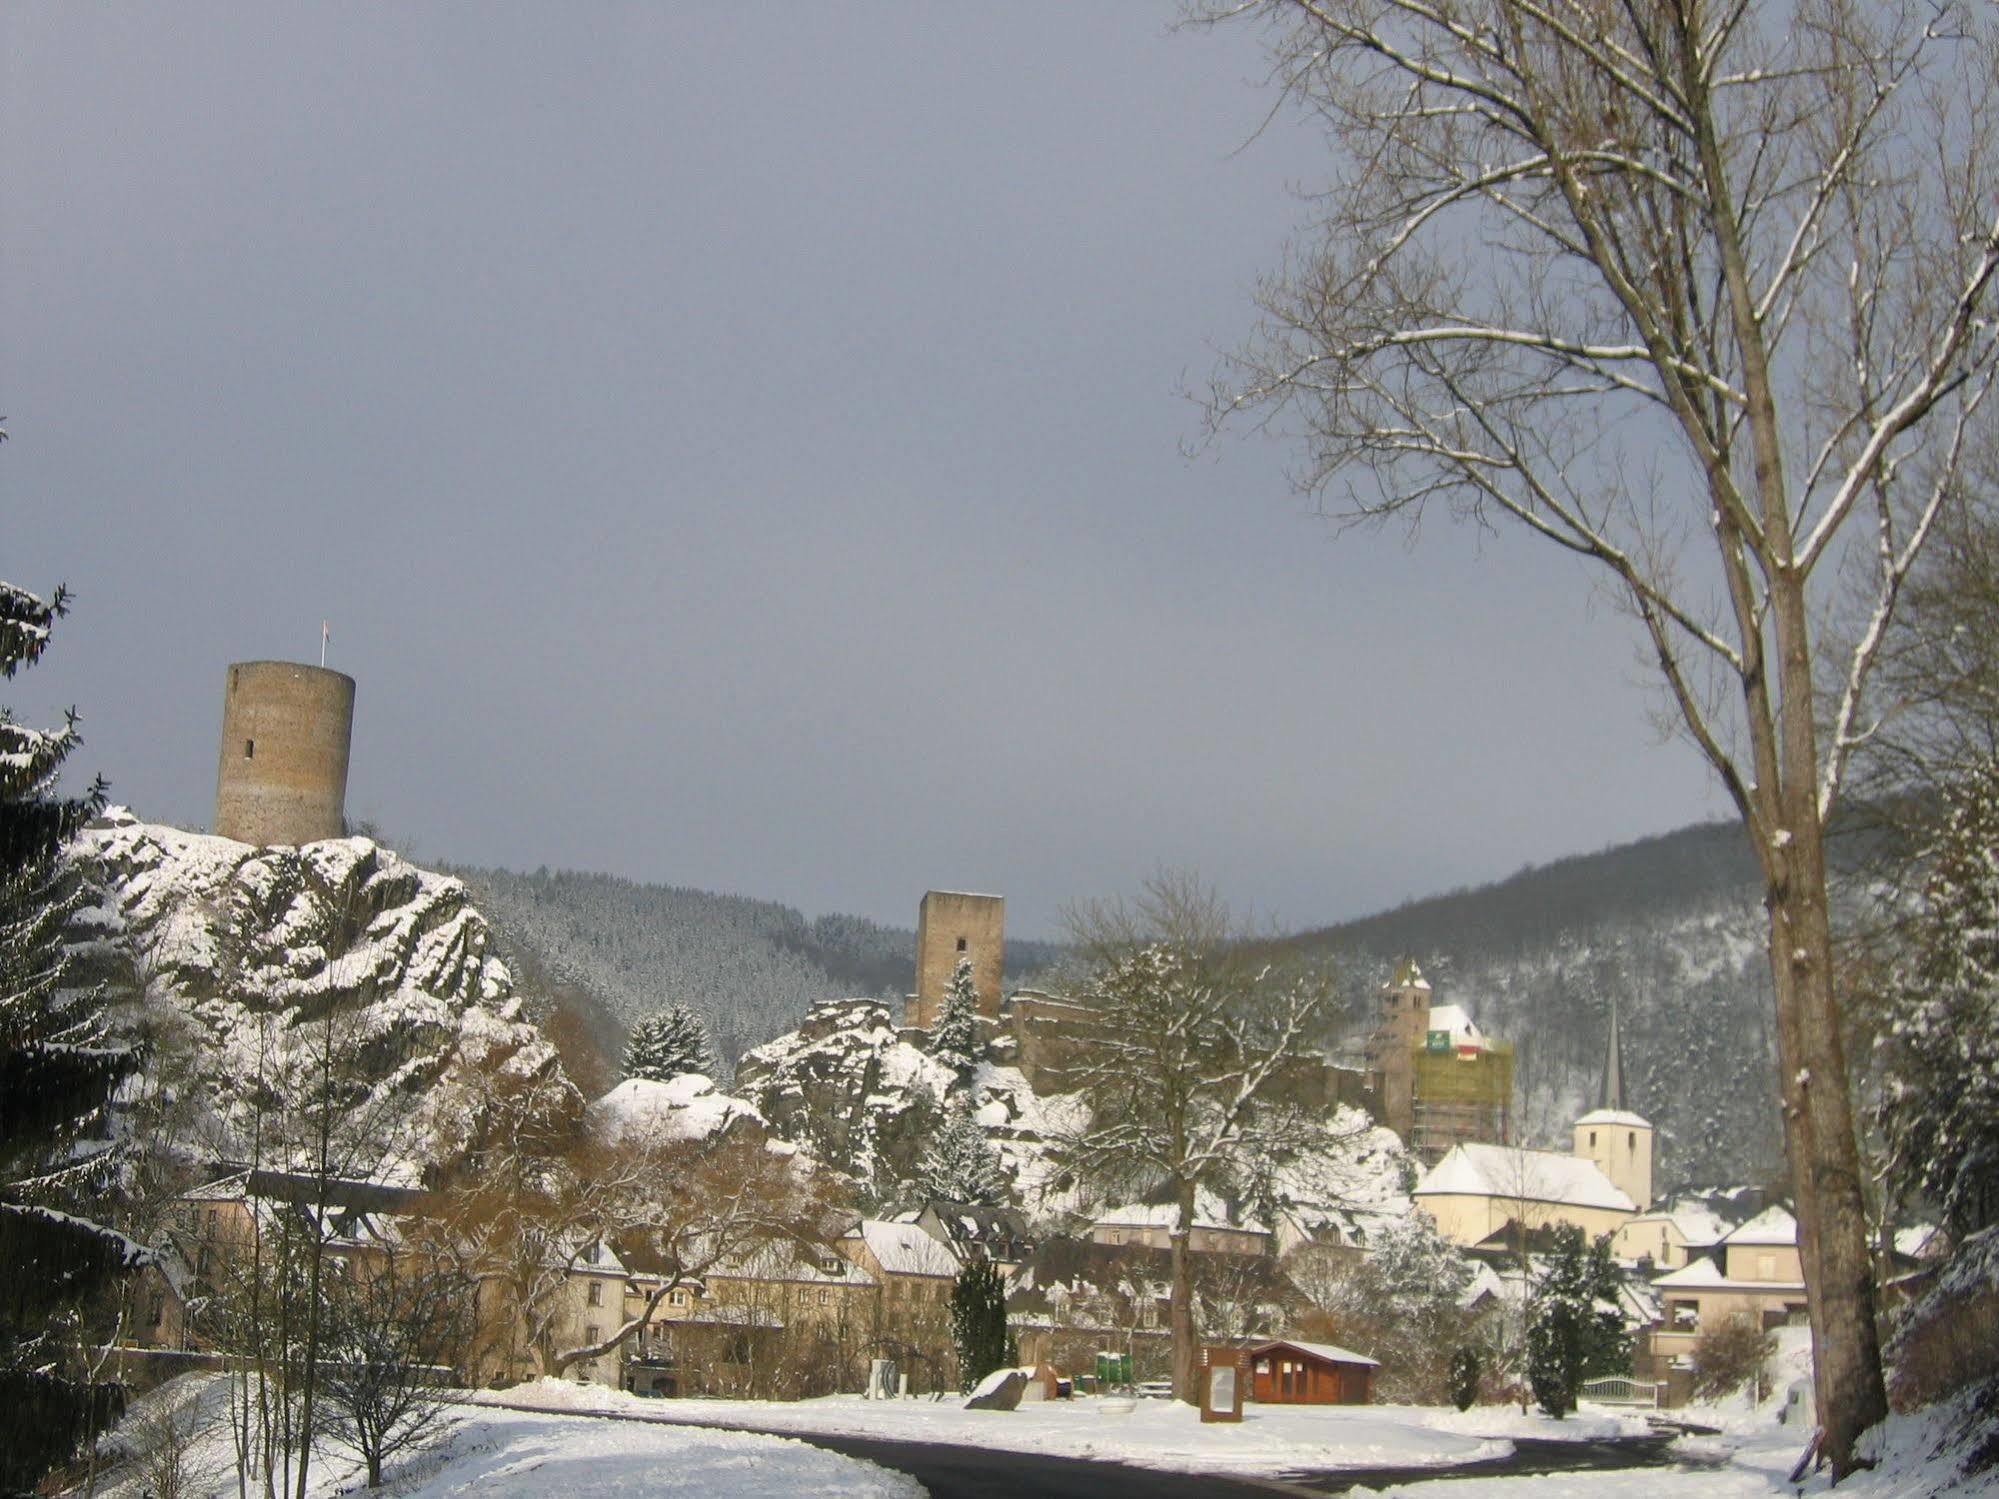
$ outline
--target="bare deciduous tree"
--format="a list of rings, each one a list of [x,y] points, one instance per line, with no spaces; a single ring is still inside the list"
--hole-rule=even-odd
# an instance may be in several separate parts
[[[1189,1243],[1201,1190],[1231,1195],[1275,1160],[1336,1144],[1323,1121],[1292,1098],[1296,1070],[1337,999],[1333,985],[1318,974],[1279,975],[1243,949],[1226,907],[1195,880],[1166,874],[1151,881],[1136,906],[1091,906],[1072,914],[1071,926],[1097,965],[1077,998],[1087,1011],[1087,1041],[1072,1074],[1088,1120],[1055,1142],[1063,1163],[1101,1191],[1123,1193],[1169,1192],[1172,1200],[1170,1319],[1175,1397],[1197,1401],[1195,1301]]]
[[[1501,517],[1592,563],[1641,627],[1677,729],[1696,745],[1732,797],[1764,876],[1783,1103],[1811,1305],[1823,1453],[1844,1474],[1858,1434],[1885,1413],[1853,1122],[1833,984],[1823,836],[1851,755],[1875,730],[1865,689],[1912,564],[1950,501],[1994,378],[1995,182],[1991,13],[1953,0],[1254,0],[1213,12],[1267,20],[1281,82],[1326,129],[1341,172],[1322,200],[1313,244],[1265,287],[1263,335],[1218,381],[1213,410],[1297,422],[1310,455],[1299,481],[1349,518],[1419,515],[1433,503],[1483,524]],[[1840,583],[1865,589],[1861,625],[1835,650],[1821,626]]]

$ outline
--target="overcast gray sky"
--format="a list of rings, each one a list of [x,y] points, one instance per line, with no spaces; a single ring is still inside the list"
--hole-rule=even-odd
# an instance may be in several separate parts
[[[597,869],[910,923],[926,885],[1005,891],[1014,932],[1051,934],[1066,901],[1127,889],[1157,865],[1194,866],[1238,901],[1291,925],[1317,924],[1719,812],[1692,752],[1653,740],[1631,636],[1573,564],[1513,537],[1335,535],[1285,485],[1286,448],[1245,436],[1188,461],[1200,416],[1181,394],[1251,328],[1254,277],[1275,263],[1325,159],[1311,133],[1284,119],[1252,140],[1270,102],[1253,33],[1172,31],[1169,3],[81,6],[15,3],[0,11],[0,413],[0,576],[77,595],[51,657],[6,692],[24,715],[77,704],[88,741],[78,760],[145,816],[206,825],[226,662],[316,656],[320,618],[332,620],[332,663],[360,682],[348,808],[424,859]]]

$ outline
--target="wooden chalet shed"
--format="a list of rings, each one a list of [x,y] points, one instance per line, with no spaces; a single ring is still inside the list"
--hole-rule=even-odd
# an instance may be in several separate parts
[[[1371,1404],[1374,1373],[1378,1361],[1334,1345],[1281,1340],[1263,1343],[1251,1349],[1251,1399],[1264,1403]]]

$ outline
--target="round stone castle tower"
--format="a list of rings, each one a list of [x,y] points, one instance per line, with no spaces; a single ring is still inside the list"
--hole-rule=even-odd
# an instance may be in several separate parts
[[[252,845],[295,845],[345,835],[344,805],[356,684],[351,677],[322,667],[279,661],[233,663],[227,670],[213,832]]]

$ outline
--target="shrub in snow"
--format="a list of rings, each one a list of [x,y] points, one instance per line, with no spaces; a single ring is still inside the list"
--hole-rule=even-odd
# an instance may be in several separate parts
[[[1760,1403],[1770,1390],[1766,1365],[1778,1346],[1774,1332],[1765,1331],[1756,1315],[1739,1313],[1701,1330],[1690,1353],[1694,1374],[1693,1394],[1702,1401],[1716,1401],[1749,1384],[1752,1404]]]
[[[1477,1350],[1470,1346],[1460,1346],[1452,1355],[1450,1367],[1451,1399],[1459,1411],[1467,1411],[1476,1402],[1482,1369],[1481,1361]]]

